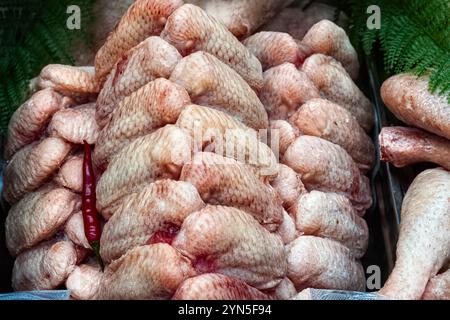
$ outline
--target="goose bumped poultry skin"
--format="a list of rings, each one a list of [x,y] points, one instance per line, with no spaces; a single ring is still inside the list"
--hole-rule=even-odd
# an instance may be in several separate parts
[[[450,141],[444,138],[426,132],[419,129],[402,127],[386,127],[382,129],[379,137],[380,145],[381,159],[391,163],[397,167],[401,167],[420,162],[432,162],[442,166],[450,171]]]
[[[286,260],[283,243],[280,237],[271,233],[265,229],[250,215],[238,209],[229,207],[208,205],[203,209],[188,216],[183,223],[180,231],[172,243],[174,247],[192,260],[194,268],[200,273],[206,273],[215,272],[229,276],[244,282],[260,290],[272,288],[279,284],[286,274]]]
[[[184,57],[195,51],[204,51],[214,56],[233,69],[255,90],[259,90],[262,85],[262,68],[261,64],[255,56],[227,30],[225,26],[210,16],[202,9],[194,5],[186,4],[176,10],[168,19],[165,29],[161,32],[161,37],[168,42],[176,47]]]
[[[5,199],[11,204],[15,203],[19,200],[28,192],[35,190],[45,182],[60,166],[72,148],[72,145],[59,138],[50,137],[28,145],[15,154],[7,166],[4,173],[4,189],[3,191]]]
[[[289,166],[297,172],[308,190],[317,190],[327,192],[333,192],[344,195],[350,200],[357,211],[361,213],[370,207],[372,203],[370,187],[368,178],[362,175],[357,165],[344,149],[330,142],[317,137],[309,136],[299,136],[291,145],[286,152],[283,159],[283,163]]]
[[[302,134],[307,135],[316,136],[334,143],[344,148],[357,164],[361,170],[366,171],[371,169],[375,161],[375,148],[371,139],[359,125],[357,121],[348,111],[336,104],[324,99],[312,99],[303,104],[299,110],[289,118],[289,122],[298,129]]]
[[[125,53],[115,65],[103,86],[96,102],[96,120],[101,129],[108,123],[110,114],[120,101],[143,86],[145,84],[158,78],[169,78],[175,66],[182,57],[175,48],[159,37],[152,36],[146,39]]]
[[[95,58],[95,68],[97,79],[104,80],[115,64],[123,54],[150,36],[159,34],[163,29],[168,17],[179,7],[183,4],[182,0],[137,0],[131,5],[118,23],[115,28],[108,36],[104,44],[98,51]]]
[[[318,89],[315,85],[304,72],[300,71],[291,63],[285,63],[272,68],[264,72],[264,85],[259,95],[260,99],[268,113],[271,120],[285,120],[291,115],[304,103],[311,99],[320,98],[320,93]]]
[[[286,63],[290,63],[298,67],[303,63],[306,57],[310,55],[309,48],[301,45],[287,33],[275,32],[266,32],[262,31],[252,35],[243,41],[243,44],[258,58],[262,65],[263,70],[265,70]]]
[[[63,284],[66,279],[74,269],[77,262],[77,253],[73,244],[69,242],[65,241],[50,240],[39,244],[31,249],[20,254],[17,258],[14,263],[12,274],[12,286],[15,291],[52,290]]]
[[[268,21],[278,12],[283,8],[291,4],[294,0],[209,0],[188,0],[187,2],[201,7],[209,14],[225,25],[232,34],[239,38],[242,38],[250,35],[262,25]]]
[[[81,193],[82,189],[82,184],[83,180],[82,173],[83,158],[82,155],[77,154],[69,156],[61,167],[56,175],[53,180],[54,183],[58,185],[69,189],[77,193]]]
[[[80,210],[68,218],[66,223],[64,227],[64,232],[65,236],[78,246],[87,249],[91,249],[89,242],[86,237],[84,230],[84,225],[82,213]]]
[[[450,269],[446,271],[431,278],[428,283],[425,289],[424,293],[422,297],[423,300],[450,300]]]
[[[359,124],[366,132],[370,132],[374,124],[374,114],[372,105],[369,99],[364,95],[353,81],[341,64],[332,57],[321,54],[314,54],[306,59],[301,69],[311,80],[320,91],[321,96],[339,105],[349,111],[357,120]]]
[[[100,84],[96,79],[94,67],[76,67],[67,65],[51,64],[43,68],[38,79],[37,85],[40,89],[51,88],[55,91],[61,93],[62,95],[70,97],[82,103],[87,102],[95,98],[100,90]]]
[[[352,79],[356,79],[359,74],[359,63],[357,53],[350,41],[344,29],[338,26],[331,21],[327,20],[322,20],[312,26],[303,38],[301,42],[304,45],[310,48],[313,53],[318,53],[330,56],[340,62]]]
[[[300,178],[296,172],[289,167],[283,164],[279,164],[278,175],[275,180],[271,182],[272,187],[275,189],[280,196],[284,206],[286,210],[287,209],[294,205],[299,196],[307,192]]]
[[[158,244],[148,245],[135,248],[129,251],[119,259],[110,264],[106,269],[100,281],[100,286],[94,298],[101,300],[117,300],[121,299],[136,300],[156,300],[169,299],[184,280],[195,275],[195,273],[188,259],[184,257],[176,250],[167,244],[160,243]]]
[[[365,287],[365,277],[363,268],[360,262],[355,260],[349,249],[337,242],[327,239],[311,236],[301,236],[287,246],[287,250],[288,276],[294,284],[296,289],[300,291],[306,288],[329,289],[356,291],[364,291]]]
[[[82,144],[84,140],[91,144],[95,144],[98,136],[98,127],[95,118],[95,104],[93,103],[86,104],[71,108],[66,108],[56,112],[53,116],[47,130],[50,136],[60,137],[71,143]]]
[[[270,300],[271,297],[239,280],[220,274],[209,273],[187,279],[182,283],[173,296],[171,300]]]
[[[436,168],[423,171],[418,175],[410,186],[404,198],[402,206],[400,228],[396,254],[397,259],[393,270],[384,286],[379,292],[382,295],[398,299],[421,299],[428,282],[448,262],[450,255],[450,173],[441,168]]]
[[[35,192],[28,193],[16,204],[11,209],[6,219],[5,226],[6,242],[8,249],[12,255],[16,256],[25,249],[30,248],[39,242],[54,235],[65,222],[70,215],[80,209],[81,203],[81,198],[77,195],[64,188],[55,188],[51,186],[45,186]]]
[[[233,159],[220,156],[213,153],[203,152],[199,152],[193,156],[192,161],[184,165],[181,173],[180,180],[186,181],[192,183],[197,189],[204,202],[211,204],[217,204],[235,207],[240,209],[250,214],[267,229],[271,231],[275,231],[282,221],[282,209],[281,200],[278,195],[272,187],[261,179],[250,166],[238,162]]]
[[[175,124],[190,134],[194,141],[194,152],[206,150],[220,155],[225,156],[250,165],[257,169],[258,173],[262,176],[273,177],[276,173],[277,160],[275,153],[264,143],[260,142],[258,132],[250,128],[231,116],[221,111],[206,107],[195,105],[189,105],[184,108]]]
[[[425,77],[420,77],[410,74],[398,74],[387,79],[383,84],[381,88],[381,96],[383,101],[392,113],[399,119],[409,125],[417,127],[446,138],[450,140],[450,109],[449,104],[446,98],[435,93],[433,94],[429,92],[429,78]]]
[[[348,247],[355,258],[361,258],[367,250],[369,237],[368,227],[364,219],[358,216],[348,199],[344,196],[332,193],[325,193],[318,191],[312,191],[299,197],[296,204],[291,208],[290,213],[295,217],[296,227],[299,232],[306,235],[312,235],[333,240],[338,242]]]
[[[5,147],[5,158],[9,160],[16,152],[25,146],[38,139],[40,135],[44,132],[46,126],[55,112],[63,108],[63,97],[59,94],[49,88],[37,92],[31,96],[31,98],[21,105],[14,113],[11,118],[9,123],[7,139]]]
[[[284,244],[287,244],[293,241],[298,236],[298,232],[297,232],[294,219],[284,210],[283,211],[283,217],[282,222],[278,228],[275,233],[279,235],[281,238]]]
[[[300,134],[299,130],[291,125],[290,123],[284,120],[271,120],[269,124],[269,132],[270,140],[269,138],[271,148],[276,154],[278,149],[278,155],[283,156],[288,148],[295,140]]]
[[[100,284],[102,273],[99,267],[87,264],[81,264],[83,265],[76,266],[72,273],[68,277],[65,283],[66,288],[70,291],[71,298],[79,300],[88,300],[93,298],[97,291]]]
[[[115,214],[108,221],[103,228],[100,246],[100,252],[103,260],[107,263],[118,258],[127,251],[135,247],[156,241],[166,242],[170,244],[172,240],[185,218],[191,213],[199,210],[205,205],[194,186],[187,182],[168,180],[161,180],[144,186],[139,192],[133,193],[123,198],[121,206],[119,206]]]
[[[97,195],[97,209],[106,217],[111,216],[118,205],[120,198],[128,194],[139,190],[143,185],[157,180],[166,179],[178,179],[183,165],[191,159],[192,145],[192,139],[184,130],[172,125],[168,125],[148,135],[136,139],[122,149],[112,158],[107,170],[103,174],[99,180],[96,191]]]
[[[162,78],[160,78],[148,83],[121,101],[113,111],[109,123],[100,131],[94,154],[94,162],[97,167],[101,169],[105,169],[111,158],[114,155],[124,146],[137,137],[145,135],[167,124],[171,124],[175,123],[182,110],[190,101],[188,93],[180,86]]]
[[[267,115],[255,92],[250,87],[235,71],[210,54],[203,52],[196,52],[182,59],[175,68],[170,78],[170,80],[180,85],[186,89],[194,103],[221,110],[233,116],[250,127],[256,129],[267,128],[268,124]]]

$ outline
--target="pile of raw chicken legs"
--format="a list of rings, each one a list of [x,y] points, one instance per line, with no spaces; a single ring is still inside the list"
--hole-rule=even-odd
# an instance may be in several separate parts
[[[375,162],[375,146],[368,135],[373,127],[374,115],[371,103],[354,82],[359,74],[358,56],[343,29],[329,20],[307,16],[303,33],[296,25],[299,16],[283,9],[293,1],[222,1],[138,0],[131,5],[95,55],[95,67],[46,66],[35,81],[38,91],[18,109],[11,119],[7,143],[4,197],[12,206],[6,221],[7,249],[16,257],[12,278],[13,289],[21,291],[67,287],[74,299],[279,299],[304,298],[308,288],[365,291],[365,271],[359,260],[365,254],[368,244],[368,228],[363,216],[372,203],[368,174]],[[383,293],[388,297],[422,297],[429,279],[437,273],[449,258],[449,203],[442,202],[450,189],[450,173],[441,169],[434,169],[422,175],[409,196],[410,218],[401,222],[402,265]],[[105,220],[100,243],[100,253],[106,267],[103,273],[94,259],[84,233],[81,206],[83,140],[94,145],[93,157],[97,177],[97,209]],[[423,184],[434,194],[432,218],[420,223],[420,201]],[[435,245],[420,264],[420,252],[407,247],[424,242]],[[385,90],[396,97],[409,85],[397,86],[397,79]],[[405,273],[421,280],[405,282]]]

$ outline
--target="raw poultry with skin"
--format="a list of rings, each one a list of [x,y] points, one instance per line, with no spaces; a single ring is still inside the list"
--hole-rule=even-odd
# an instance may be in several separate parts
[[[14,288],[55,289],[65,284],[75,299],[289,299],[306,287],[365,291],[364,274],[360,260],[367,248],[368,229],[363,216],[372,203],[369,181],[365,174],[374,164],[374,147],[367,134],[372,127],[373,115],[370,103],[352,80],[358,72],[357,58],[345,32],[331,21],[318,21],[303,40],[281,32],[254,33],[292,1],[189,1],[201,7],[175,0],[137,0],[128,9],[97,52],[94,69],[55,65],[44,68],[38,81],[42,89],[21,106],[11,121],[7,145],[8,164],[5,177],[5,197],[13,206],[6,221],[10,253],[17,257],[13,273]],[[83,215],[79,202],[83,188],[81,145],[85,141],[94,146],[93,157],[96,180],[96,209],[104,220],[99,253],[106,267],[103,272],[97,265],[83,230]],[[289,49],[283,56],[265,43],[276,43]],[[51,275],[48,281],[39,280],[41,272]],[[338,76],[346,86],[330,81]],[[31,119],[33,126],[23,126],[25,119]],[[37,209],[46,215],[35,215]]]

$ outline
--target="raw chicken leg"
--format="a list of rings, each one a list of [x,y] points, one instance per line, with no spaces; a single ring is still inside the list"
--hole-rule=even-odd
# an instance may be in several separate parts
[[[426,132],[419,129],[400,127],[386,127],[382,129],[379,138],[380,144],[381,160],[390,162],[397,167],[403,167],[410,164],[421,162],[432,162],[440,165],[450,171],[450,141],[446,139]]]
[[[375,160],[375,149],[370,137],[364,131],[359,125],[357,121],[348,111],[336,104],[324,99],[314,99],[306,102],[295,114],[290,117],[288,121],[299,130],[302,134],[307,135],[316,136],[334,143],[344,148],[358,165],[361,170],[366,171],[371,169]]]
[[[280,236],[283,241],[284,244],[287,244],[293,241],[298,236],[298,232],[297,232],[294,219],[284,210],[283,211],[283,219],[281,224],[277,230],[276,233]]]
[[[361,258],[367,250],[369,233],[365,220],[358,216],[348,199],[344,196],[332,193],[325,193],[318,191],[312,191],[301,196],[297,199],[297,204],[292,207],[290,211],[291,215],[295,217],[297,229],[300,233],[307,235],[312,235],[333,240],[338,242],[348,247],[355,258]]]
[[[17,109],[12,116],[9,123],[7,140],[5,147],[5,158],[9,160],[15,153],[23,147],[38,139],[45,129],[46,126],[55,112],[63,108],[63,97],[51,89],[45,89],[35,93],[34,95]]]
[[[305,60],[302,69],[320,91],[322,96],[348,110],[357,120],[360,125],[366,132],[370,132],[374,124],[374,114],[372,105],[370,101],[359,89],[339,62],[331,57],[320,54],[314,54]]]
[[[300,236],[287,247],[288,276],[293,282],[297,290],[301,291],[306,288],[328,289],[332,289],[356,291],[364,291],[365,287],[365,277],[363,268],[360,262],[355,260],[349,249],[335,241],[312,236]]]
[[[81,206],[81,198],[77,195],[64,188],[55,188],[51,186],[45,186],[35,192],[28,193],[16,204],[11,208],[5,222],[5,228],[6,242],[8,249],[12,255],[16,256],[24,250],[30,248],[39,242],[54,235],[70,216],[73,213],[79,210]]]
[[[210,54],[203,52],[196,52],[181,60],[175,68],[170,78],[170,80],[186,88],[193,102],[197,104],[207,106],[221,110],[235,117],[254,129],[267,128],[268,124],[267,114],[264,109],[256,94],[240,76],[225,64]]]
[[[136,0],[128,9],[114,29],[107,38],[105,43],[98,51],[95,58],[95,68],[97,79],[105,79],[108,74],[122,55],[130,49],[136,46],[142,41],[150,36],[159,34],[163,29],[168,17],[172,14],[174,10],[183,4],[182,0]]]
[[[311,49],[313,53],[318,53],[330,56],[340,62],[352,79],[357,79],[359,72],[359,63],[357,53],[353,47],[345,31],[331,21],[327,20],[322,20],[311,27],[301,42],[303,44]]]
[[[95,103],[90,103],[88,104],[82,105],[72,108],[66,108],[59,111],[54,114],[47,130],[50,136],[60,137],[70,142],[77,144],[82,144],[85,140],[90,144],[95,144],[98,136],[98,127],[95,118]]]
[[[200,152],[195,154],[191,162],[184,165],[181,173],[180,180],[186,181],[192,183],[197,189],[201,197],[206,203],[223,205],[236,207],[250,214],[259,222],[270,231],[275,231],[282,221],[282,207],[281,200],[276,192],[269,184],[262,181],[250,166],[240,163],[232,159],[223,157],[214,153]]]
[[[85,235],[84,226],[83,216],[81,211],[78,211],[71,216],[67,221],[64,227],[64,232],[68,239],[69,239],[75,244],[79,246],[88,249],[92,249]]]
[[[450,172],[446,171],[441,168],[437,168],[424,171],[417,176],[409,188],[404,198],[402,206],[400,228],[396,254],[397,258],[394,268],[386,283],[379,293],[386,296],[398,299],[420,299],[424,292],[428,281],[438,273],[450,257]]]
[[[120,299],[135,300],[153,299],[151,300],[169,299],[184,280],[195,275],[189,260],[167,244],[155,244],[135,248],[128,252],[123,256],[109,265],[106,269],[100,282],[100,286],[94,298],[104,300],[116,300]]]
[[[67,159],[61,167],[53,180],[54,183],[62,187],[70,189],[74,192],[79,193],[82,191],[82,183],[83,179],[82,174],[83,157],[79,154],[68,157]]]
[[[95,98],[100,90],[100,85],[95,76],[95,71],[94,67],[86,66],[88,67],[76,67],[67,65],[51,64],[43,68],[38,79],[37,85],[40,89],[51,88],[55,91],[60,93],[65,96],[71,97],[83,103]]]
[[[206,107],[194,105],[188,105],[181,113],[177,121],[176,125],[189,133],[194,140],[195,146],[194,151],[201,151],[205,150],[219,154],[253,166],[256,168],[261,176],[269,176],[276,175],[277,158],[270,148],[265,144],[259,141],[258,136],[258,132],[246,126],[231,116],[221,111]]]
[[[175,123],[182,110],[190,101],[188,93],[180,86],[162,78],[148,83],[121,101],[116,108],[111,114],[111,120],[100,132],[94,153],[94,163],[101,169],[105,169],[111,157],[117,153],[121,148],[125,146],[137,137],[145,135],[167,124],[171,124]]]
[[[178,179],[183,165],[191,159],[192,140],[188,134],[181,129],[172,125],[168,125],[148,135],[136,139],[118,152],[111,160],[107,170],[103,174],[99,180],[97,187],[97,209],[105,216],[111,216],[114,212],[115,208],[119,203],[120,198],[132,192],[138,191],[142,186],[153,181],[167,178]]]
[[[287,166],[283,164],[279,164],[278,176],[275,180],[271,182],[272,187],[277,191],[280,196],[283,203],[283,206],[287,209],[294,205],[299,196],[307,192],[299,176],[294,170]]]
[[[260,290],[272,288],[279,284],[286,274],[286,258],[284,252],[284,247],[280,237],[271,233],[265,229],[250,215],[240,210],[231,207],[213,206],[208,205],[203,209],[188,216],[184,222],[179,233],[172,243],[173,246],[193,261],[194,268],[200,273],[206,273],[215,272],[223,274],[244,282]]]
[[[300,134],[297,128],[293,127],[290,123],[284,120],[271,120],[269,124],[270,144],[272,150],[276,153],[277,149],[280,156],[284,155],[284,154],[288,148],[295,140]]]
[[[433,94],[429,92],[429,79],[425,77],[419,77],[409,74],[400,74],[391,77],[384,82],[381,88],[381,96],[385,104],[394,114],[398,118],[409,125],[418,127],[446,138],[450,140],[450,108],[445,96],[441,96],[436,93]]]
[[[169,78],[175,66],[182,57],[175,48],[163,40],[159,37],[152,36],[146,39],[123,55],[111,72],[101,90],[96,103],[96,117],[98,125],[102,128],[108,123],[110,114],[121,100],[137,90],[150,81],[160,78]]]
[[[192,278],[187,279],[182,283],[173,296],[171,300],[270,300],[271,297],[239,280],[220,274],[208,273]]]
[[[97,265],[95,266],[87,264],[83,264],[79,266],[76,266],[72,273],[70,274],[65,283],[67,289],[70,290],[71,298],[79,300],[87,300],[93,298],[97,291],[99,287],[102,275],[102,273]]]
[[[327,192],[334,192],[344,195],[350,200],[357,211],[362,213],[371,206],[372,202],[369,182],[368,178],[362,175],[356,164],[344,149],[332,143],[317,137],[309,136],[300,136],[291,145],[286,152],[283,159],[283,163],[289,166],[297,172],[308,190],[317,190]]]
[[[15,261],[12,273],[12,286],[15,291],[50,290],[55,289],[62,284],[74,269],[77,261],[77,254],[74,246],[71,242],[51,240],[41,243],[35,247],[19,255]]]
[[[235,36],[239,38],[249,36],[263,24],[270,20],[273,16],[283,8],[291,4],[294,0],[188,0],[187,3],[191,3],[200,6],[209,14],[225,25]]]
[[[168,19],[165,28],[161,33],[161,37],[177,48],[184,57],[195,51],[203,51],[213,55],[236,71],[253,89],[258,90],[262,87],[262,69],[261,64],[255,56],[227,30],[225,26],[210,16],[200,8],[189,4],[185,4],[175,11]]]
[[[286,63],[290,63],[297,67],[301,66],[304,61],[310,54],[309,48],[300,44],[287,33],[275,32],[259,32],[249,37],[243,41],[243,44],[258,58],[262,65],[263,70],[264,70]]]
[[[72,148],[70,144],[59,138],[47,138],[42,141],[33,143],[23,148],[18,152],[13,157],[6,168],[4,174],[4,197],[10,204],[14,204],[24,196],[28,192],[35,190],[47,180],[60,166]]]
[[[274,67],[264,72],[264,85],[259,96],[266,109],[269,114],[270,119],[281,119],[285,120],[299,108],[304,103],[311,99],[320,98],[320,92],[304,72],[300,71],[291,63],[284,63],[284,64]]]
[[[118,258],[132,248],[149,243],[158,242],[166,242],[170,244],[173,238],[176,234],[185,218],[191,213],[204,207],[204,203],[198,193],[194,186],[187,182],[168,180],[161,180],[144,186],[139,192],[133,193],[123,198],[122,204],[104,226],[101,241],[101,255],[103,260],[107,263]]]
[[[291,298],[297,294],[297,291],[292,281],[287,277],[285,277],[281,283],[276,287],[271,295],[280,300],[287,300]]]
[[[437,275],[431,278],[426,286],[425,291],[422,297],[423,300],[450,300],[450,269],[442,273]]]

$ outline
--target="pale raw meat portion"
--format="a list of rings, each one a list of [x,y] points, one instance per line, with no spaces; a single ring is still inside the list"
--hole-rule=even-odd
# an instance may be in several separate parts
[[[271,233],[265,229],[250,215],[236,208],[208,205],[203,209],[188,216],[184,222],[180,231],[172,243],[173,247],[177,249],[192,260],[195,270],[200,273],[206,273],[215,272],[229,276],[246,283],[260,290],[272,288],[279,284],[286,274],[286,260],[283,243],[280,237]]]
[[[425,291],[422,297],[423,300],[450,300],[450,269],[442,273],[437,275],[431,278],[426,286]]]
[[[109,265],[106,269],[100,282],[100,286],[94,298],[104,300],[120,300],[124,299],[129,300],[154,300],[169,299],[184,280],[195,275],[189,260],[178,252],[168,244],[155,244],[138,247],[129,251],[123,256]]]
[[[107,169],[99,179],[97,187],[97,209],[105,216],[111,216],[121,197],[136,191],[145,184],[162,179],[178,179],[183,165],[191,159],[192,143],[192,139],[184,130],[172,125],[168,125],[148,135],[136,139],[118,152],[112,159]]]
[[[294,170],[287,166],[283,164],[279,164],[278,176],[275,180],[271,182],[272,187],[277,191],[280,196],[284,206],[286,210],[287,209],[294,205],[299,196],[307,192],[298,174]]]
[[[50,240],[52,241],[43,242],[31,249],[22,253],[15,261],[12,273],[12,286],[15,291],[50,290],[55,289],[63,283],[75,267],[77,260],[77,253],[73,244],[66,241],[62,241]]]
[[[254,34],[243,41],[243,44],[258,58],[262,65],[263,70],[286,63],[290,63],[298,67],[302,65],[306,57],[310,55],[310,51],[308,47],[302,45],[288,34],[279,32],[263,32],[265,31]]]
[[[424,171],[418,175],[410,186],[404,198],[402,206],[400,228],[396,254],[397,259],[393,270],[384,286],[379,292],[380,294],[397,299],[420,299],[424,292],[428,281],[437,274],[444,265],[449,261],[450,253],[450,173],[441,168],[437,168]]]
[[[366,132],[370,132],[374,124],[374,113],[372,105],[370,101],[361,91],[353,81],[341,64],[333,58],[322,54],[315,54],[306,59],[302,67],[302,71],[308,76],[319,90],[323,97],[339,105],[349,111],[357,120],[359,124]]]
[[[104,44],[98,51],[95,58],[95,67],[96,75],[98,79],[104,80],[121,56],[129,50],[150,36],[159,34],[163,29],[168,17],[172,14],[174,10],[183,4],[182,0],[137,0],[131,5],[113,30],[108,36]]]
[[[182,283],[173,296],[171,300],[270,300],[271,297],[239,280],[220,274],[209,273],[187,279]]]
[[[236,71],[253,89],[258,90],[262,87],[262,69],[261,64],[255,56],[227,30],[225,26],[210,16],[202,9],[194,5],[186,4],[176,10],[168,19],[165,28],[161,33],[161,37],[176,47],[184,57],[195,51],[204,51],[216,57]]]
[[[391,77],[384,82],[381,88],[381,96],[385,104],[395,116],[407,124],[413,126],[420,128],[446,138],[450,140],[450,106],[445,96],[441,96],[436,93],[433,94],[429,92],[429,79],[426,77],[418,77],[411,74],[400,74]]]
[[[30,143],[38,139],[40,135],[44,132],[46,126],[55,112],[63,108],[63,97],[51,89],[44,89],[33,94],[30,99],[24,103],[15,111],[10,120],[8,130],[7,139],[5,147],[5,158],[9,159],[20,149]]]
[[[7,166],[4,173],[4,188],[3,193],[5,198],[10,204],[14,204],[24,196],[28,192],[35,190],[45,182],[60,166],[72,148],[70,144],[59,138],[46,138],[42,141],[33,143],[23,148],[15,154]]]
[[[287,120],[303,134],[306,135],[316,136],[334,143],[342,147],[353,159],[361,170],[366,171],[370,170],[375,162],[375,148],[371,139],[360,126],[355,118],[345,109],[336,104],[324,99],[314,99],[307,102],[294,114]]]
[[[327,192],[335,192],[344,195],[350,200],[357,211],[362,213],[371,206],[372,202],[370,187],[368,178],[363,176],[356,164],[343,148],[330,142],[317,137],[309,136],[300,136],[291,145],[286,152],[283,159],[283,163],[289,166],[299,174],[302,181],[308,190],[317,190]]]
[[[100,90],[100,83],[97,81],[94,67],[88,66],[78,67],[66,65],[54,64],[50,64],[43,68],[38,78],[37,85],[40,89],[51,88],[65,96],[71,97],[79,101],[88,101],[94,99]]]
[[[68,277],[65,283],[67,289],[70,290],[70,294],[73,299],[82,300],[88,300],[93,298],[97,291],[100,284],[102,273],[99,267],[87,264],[83,264],[79,266],[76,266],[72,273]]]
[[[292,207],[290,212],[295,218],[297,230],[301,233],[307,235],[312,235],[333,240],[338,242],[349,248],[352,254],[356,258],[361,258],[365,253],[368,246],[369,234],[368,227],[364,219],[358,216],[348,199],[344,196],[332,193],[326,193],[318,191],[311,191],[309,194],[305,194],[298,198],[297,204]]]
[[[282,239],[284,244],[287,244],[293,241],[297,237],[298,233],[296,229],[295,222],[293,218],[284,210],[283,211],[283,219],[281,224],[276,232]]]
[[[186,181],[192,183],[197,189],[202,198],[206,203],[236,207],[250,214],[260,223],[266,228],[271,231],[275,231],[282,222],[282,206],[280,197],[270,185],[262,180],[250,166],[238,162],[230,158],[226,158],[213,153],[203,152],[199,152],[193,156],[192,161],[184,165],[181,173],[180,180]]]
[[[280,300],[287,300],[291,298],[297,294],[297,290],[292,282],[289,278],[285,277],[281,283],[276,287],[271,295],[277,299]]]
[[[6,242],[8,249],[12,255],[16,256],[24,250],[33,246],[39,242],[50,237],[55,234],[73,212],[79,210],[81,203],[81,198],[77,195],[64,188],[55,188],[51,186],[45,186],[35,192],[27,193],[20,201],[11,208],[5,222],[5,228]]]
[[[259,97],[268,113],[271,120],[285,120],[299,108],[304,103],[311,99],[320,98],[320,92],[304,72],[300,71],[291,63],[284,63],[284,64],[274,67],[264,72],[264,84],[263,88],[260,92]]]
[[[439,136],[428,133],[419,129],[403,127],[386,127],[382,129],[379,137],[381,157],[382,160],[392,163],[395,167],[401,167],[420,162],[429,162],[436,163],[450,171],[450,141]]]
[[[245,37],[250,35],[255,31],[263,24],[267,22],[285,7],[291,4],[295,0],[210,0],[188,0],[187,3],[191,3],[199,6],[205,10],[206,12],[225,25],[232,34],[239,38]]]
[[[137,90],[147,83],[158,78],[169,78],[175,66],[182,57],[175,48],[160,38],[152,36],[141,42],[140,44],[126,52],[116,64],[105,82],[96,102],[96,118],[98,125],[102,128],[108,123],[110,114],[121,100]]]
[[[281,157],[285,153],[288,148],[295,140],[300,134],[297,128],[293,127],[290,123],[284,120],[271,120],[269,124],[270,144],[272,150],[277,154],[278,153]],[[278,152],[275,151],[278,150]]]
[[[100,246],[100,252],[103,260],[107,263],[118,258],[132,248],[149,243],[158,242],[165,242],[170,243],[186,217],[191,213],[199,210],[204,207],[204,203],[194,186],[187,182],[168,180],[161,180],[144,186],[139,192],[133,193],[123,198],[122,204],[108,221],[103,228]]]
[[[334,241],[313,236],[300,236],[288,246],[287,250],[288,276],[293,282],[297,290],[301,291],[306,288],[329,289],[356,291],[365,291],[365,277],[364,270],[360,262],[355,259],[348,248]]]
[[[94,163],[101,169],[105,169],[111,157],[119,151],[124,146],[137,137],[145,135],[167,124],[172,124],[176,122],[178,117],[182,110],[190,101],[189,95],[184,88],[165,79],[161,78],[148,83],[121,101],[111,114],[111,118],[108,124],[100,131],[96,146],[94,150]]]
[[[60,137],[69,142],[77,144],[82,144],[84,140],[90,144],[95,144],[98,136],[98,127],[95,118],[95,104],[93,103],[86,104],[71,108],[66,108],[59,111],[54,114],[47,130],[50,136]]]
[[[318,53],[333,57],[335,59],[340,62],[352,79],[357,79],[359,74],[359,64],[357,52],[352,45],[344,29],[338,26],[331,21],[327,20],[322,20],[311,27],[301,42],[304,45],[310,48],[313,53]]]
[[[79,246],[88,249],[92,249],[85,235],[84,226],[83,216],[81,211],[78,211],[71,216],[67,221],[64,227],[64,232],[68,239],[69,239],[75,244]]]
[[[231,115],[254,129],[267,128],[268,124],[267,114],[257,95],[249,86],[234,70],[230,68],[215,57],[205,52],[196,52],[182,59],[175,68],[170,78],[170,80],[180,85],[186,89],[194,103],[218,109]]]
[[[299,6],[286,8],[279,13],[268,23],[262,27],[262,30],[284,32],[288,33],[296,39],[302,39],[313,25],[320,21],[325,19],[330,20],[335,20],[338,9],[326,4],[318,2],[312,2],[308,0],[304,0]],[[347,26],[348,19],[343,11],[339,11],[337,24],[342,27]]]
[[[206,107],[194,105],[188,105],[181,113],[176,123],[176,125],[189,133],[194,140],[195,145],[194,150],[199,152],[205,150],[219,154],[256,167],[260,176],[271,176],[276,171],[277,159],[275,155],[267,145],[259,141],[258,136],[258,132],[246,126],[231,116],[221,111]]]
[[[77,193],[80,193],[82,190],[82,185],[83,179],[82,175],[83,155],[77,154],[67,158],[67,159],[61,167],[53,180],[53,182],[62,187],[68,188]]]

